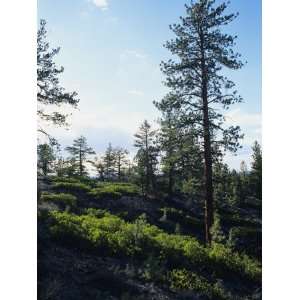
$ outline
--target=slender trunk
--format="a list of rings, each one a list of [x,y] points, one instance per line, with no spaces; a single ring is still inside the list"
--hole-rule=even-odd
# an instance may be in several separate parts
[[[80,148],[79,153],[79,164],[80,172],[80,176],[81,178],[83,173],[82,158],[82,152]]]
[[[210,230],[213,223],[213,195],[212,172],[212,163],[211,148],[211,144],[209,126],[208,107],[207,102],[207,98],[204,102],[203,108],[204,118],[203,122],[204,132],[204,149],[205,171],[205,189],[206,193],[205,206],[205,231],[206,241],[209,245],[211,242],[211,235]]]
[[[207,93],[208,95],[208,76],[206,68],[205,60],[204,41],[203,33],[201,31],[201,58],[202,80],[202,84],[203,118],[203,122],[204,144],[204,151],[205,173],[205,190],[206,194],[205,201],[205,233],[206,243],[209,244],[211,243],[211,233],[210,231],[213,224],[213,193],[212,170],[212,160],[211,147],[210,126],[209,119],[208,98]]]

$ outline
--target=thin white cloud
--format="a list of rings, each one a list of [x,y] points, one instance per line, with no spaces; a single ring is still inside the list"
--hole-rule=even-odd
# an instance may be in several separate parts
[[[96,6],[102,10],[107,10],[108,8],[108,0],[90,0],[90,2],[91,2]]]
[[[137,90],[129,90],[128,93],[129,94],[137,96],[142,96],[145,94],[141,91]]]

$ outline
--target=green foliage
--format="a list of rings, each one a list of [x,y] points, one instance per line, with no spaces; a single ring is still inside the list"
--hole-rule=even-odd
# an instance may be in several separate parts
[[[48,212],[51,220],[50,231],[54,237],[64,242],[67,240],[74,242],[78,245],[84,245],[95,250],[100,248],[105,252],[112,255],[122,256],[139,257],[145,259],[151,253],[158,256],[162,259],[166,260],[169,264],[187,266],[198,266],[199,269],[204,268],[213,271],[222,276],[230,271],[240,276],[253,280],[259,280],[261,271],[259,264],[245,255],[240,255],[234,252],[229,248],[219,244],[214,243],[211,248],[207,248],[202,245],[194,238],[187,236],[171,234],[166,233],[155,226],[148,224],[143,216],[139,218],[133,223],[128,223],[116,216],[107,213],[103,217],[99,218],[91,214],[78,216],[64,212],[55,212]]]
[[[117,199],[121,198],[122,194],[113,190],[114,189],[108,189],[102,190],[104,189],[94,188],[96,189],[92,189],[92,191],[88,194],[90,195],[97,199],[101,200],[106,199]]]
[[[83,136],[78,137],[80,138],[74,139],[73,144],[72,146],[69,146],[64,149],[69,152],[74,160],[75,163],[77,174],[81,177],[86,174],[86,170],[85,172],[86,167],[83,163],[87,160],[87,156],[91,154],[95,154],[95,152],[92,148],[88,146],[87,141],[87,139]]]
[[[239,226],[255,228],[261,227],[261,222],[259,219],[255,219],[252,217],[247,216],[243,216],[239,215],[239,212],[234,210],[230,211],[222,210],[222,214],[220,209],[220,218],[222,222],[223,223],[228,225],[229,226]]]
[[[190,179],[183,181],[183,184],[182,189],[183,193],[184,193],[193,197],[199,196],[199,193],[201,189],[201,185],[199,180],[195,178],[190,178]]]
[[[52,178],[52,182],[57,183],[80,183],[79,179],[78,178],[66,177],[56,176]]]
[[[40,170],[44,176],[46,176],[53,171],[53,164],[55,160],[55,154],[52,146],[48,144],[44,143],[46,144],[39,144],[37,148],[38,162],[37,161],[38,170]]]
[[[151,129],[151,126],[146,119],[144,121],[139,128],[139,131],[134,135],[135,139],[134,145],[138,150],[135,159],[137,163],[137,167],[138,181],[142,187],[143,193],[147,195],[150,192],[156,192],[156,180],[155,173],[157,168],[158,162],[158,157],[159,149],[156,145],[155,139],[156,131]]]
[[[222,230],[221,224],[220,221],[220,216],[216,213],[214,217],[214,223],[210,230],[212,238],[212,241],[218,243],[223,243],[225,240],[225,236]]]
[[[250,177],[250,181],[251,187],[254,193],[254,196],[259,199],[262,199],[262,152],[261,147],[257,141],[256,140],[252,148],[253,152],[252,157],[252,161]]]
[[[176,223],[178,223],[185,226],[192,227],[197,227],[201,226],[200,220],[189,215],[185,215],[183,211],[172,207],[165,207],[160,209],[160,210],[163,214],[163,215],[160,219],[161,221],[165,221],[168,219]]]
[[[258,263],[250,258],[246,255],[233,252],[230,248],[225,246],[225,245],[214,243],[213,244],[209,253],[210,259],[214,262],[216,267],[224,268],[224,266],[230,270],[234,272],[242,274],[250,279],[257,281],[260,281],[261,277],[261,269]]]
[[[84,214],[93,216],[99,218],[101,218],[108,214],[109,213],[105,210],[93,208],[88,208],[84,209]]]
[[[168,280],[172,289],[177,290],[189,290],[197,292],[211,300],[217,299],[230,299],[226,295],[223,289],[218,285],[211,284],[203,277],[193,272],[189,271],[185,269],[173,269],[168,275]]]
[[[260,228],[246,227],[232,227],[229,232],[229,236],[227,241],[227,245],[236,251],[248,253],[246,254],[259,258],[261,258],[261,240],[262,236]]]
[[[76,92],[66,92],[64,87],[61,87],[59,75],[64,72],[64,67],[58,67],[55,62],[55,56],[59,53],[60,47],[51,49],[47,39],[46,21],[41,18],[37,36],[37,85],[38,117],[42,120],[46,121],[59,126],[66,125],[66,119],[67,115],[54,110],[55,107],[59,107],[63,104],[67,104],[75,108],[76,108],[79,101]],[[46,111],[47,107],[53,108]],[[45,133],[42,129],[38,131]]]
[[[52,202],[58,204],[62,204],[66,206],[75,207],[77,203],[77,199],[74,195],[62,193],[56,194],[43,192],[41,196],[41,201],[50,202]]]
[[[77,182],[56,182],[55,184],[54,182],[53,188],[54,190],[70,192],[77,193],[85,192],[89,192],[90,191],[90,187],[87,185],[83,183]]]
[[[136,185],[128,183],[99,183],[97,187],[91,190],[89,194],[97,199],[118,199],[123,196],[135,196],[139,195],[139,189]]]
[[[237,234],[238,236],[236,229],[236,227],[232,228],[229,231],[227,243],[227,246],[231,248],[231,249],[235,249],[236,245],[237,245],[238,239]]]

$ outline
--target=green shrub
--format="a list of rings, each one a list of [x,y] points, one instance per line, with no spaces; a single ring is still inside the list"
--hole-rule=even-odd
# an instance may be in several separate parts
[[[194,291],[213,300],[216,299],[231,299],[226,296],[224,291],[219,285],[215,285],[211,284],[203,277],[193,272],[189,271],[185,269],[175,269],[168,273],[168,280],[172,289],[177,290],[187,290]]]
[[[78,181],[84,184],[94,188],[95,187],[97,186],[98,182],[98,180],[94,178],[92,178],[85,176],[81,176],[83,177],[78,177]]]
[[[184,256],[188,258],[191,263],[197,265],[205,265],[209,263],[209,258],[207,249],[203,246],[194,238],[191,238],[184,244],[183,249]]]
[[[212,247],[206,247],[198,242],[196,238],[182,235],[168,234],[157,227],[147,223],[145,217],[142,216],[133,223],[129,223],[116,216],[107,213],[102,217],[97,217],[92,214],[79,216],[71,214],[59,212],[50,212],[51,223],[50,230],[54,237],[65,240],[68,235],[71,240],[81,240],[86,244],[97,250],[100,246],[112,255],[147,258],[149,253],[158,256],[163,260],[174,266],[197,268],[199,271],[204,268],[211,272],[215,272],[219,277],[226,276],[229,271],[236,275],[252,279],[256,281],[260,281],[261,269],[259,264],[245,255],[240,255],[232,251],[230,248],[220,244],[213,243]]]
[[[84,177],[86,176],[80,177],[78,176],[74,178],[75,177],[58,177],[56,176],[51,178],[52,182],[57,183],[82,183],[86,185],[94,187],[97,183],[97,181],[98,180],[87,177]]]
[[[233,251],[228,247],[221,244],[213,243],[210,249],[209,254],[210,259],[214,262],[216,266],[218,266],[222,269],[228,269],[234,272],[245,276],[256,281],[260,281],[261,277],[261,268],[258,262],[254,260],[249,258],[246,254],[239,254]]]
[[[54,190],[72,192],[78,193],[82,192],[86,192],[90,191],[90,187],[88,185],[78,182],[58,182],[54,184],[53,187]]]
[[[102,232],[98,228],[100,222],[98,218],[87,216],[78,216],[64,212],[62,213],[55,211],[50,213],[52,223],[50,227],[50,232],[53,237],[59,239],[63,241],[71,241],[74,243],[78,243],[82,246],[97,247],[101,244],[102,236]]]
[[[224,243],[226,238],[225,237],[224,233],[222,230],[221,221],[220,223],[220,218],[219,214],[215,213],[214,218],[214,222],[210,230],[211,235],[212,237],[212,241],[218,243]]]
[[[137,186],[132,184],[126,183],[99,183],[97,187],[91,190],[89,194],[97,199],[118,199],[122,197],[123,196],[134,196],[139,194],[139,190]]]
[[[261,259],[261,241],[262,237],[261,228],[241,227],[232,227],[229,232],[229,236],[227,241],[227,245],[231,248],[239,252],[244,252],[251,256],[257,257],[257,258]]]
[[[105,199],[117,199],[121,198],[122,194],[118,192],[112,190],[108,190],[100,188],[93,188],[89,193],[89,195],[93,196],[95,198],[100,200]]]
[[[77,199],[74,195],[62,193],[55,194],[53,193],[49,193],[43,192],[41,196],[41,201],[48,202],[52,202],[58,204],[62,204],[65,206],[75,207],[77,203]]]
[[[95,217],[100,218],[104,217],[104,216],[109,213],[105,210],[93,208],[88,208],[84,209],[84,214],[90,215]]]
[[[60,182],[69,183],[80,183],[79,179],[75,178],[65,177],[53,177],[52,180],[55,183],[62,183]]]

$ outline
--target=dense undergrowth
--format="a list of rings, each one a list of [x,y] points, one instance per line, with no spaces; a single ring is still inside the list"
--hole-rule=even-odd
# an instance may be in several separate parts
[[[41,193],[39,216],[39,224],[45,228],[47,233],[41,239],[47,239],[50,244],[55,244],[98,257],[109,257],[141,266],[142,271],[134,278],[143,282],[149,282],[168,289],[178,295],[183,294],[189,291],[205,299],[252,299],[251,295],[254,289],[259,288],[261,280],[261,266],[258,260],[247,255],[245,251],[239,251],[237,244],[231,245],[232,241],[242,235],[246,235],[256,230],[257,225],[251,221],[247,222],[243,218],[224,214],[232,222],[236,221],[236,225],[230,232],[230,239],[224,243],[215,242],[208,248],[198,237],[188,234],[182,234],[180,230],[174,229],[175,233],[167,233],[164,229],[164,223],[168,221],[184,228],[197,228],[201,226],[201,220],[196,218],[193,213],[188,214],[186,210],[173,207],[163,202],[156,208],[152,210],[158,214],[149,219],[146,206],[143,214],[136,218],[131,220],[125,217],[132,210],[129,206],[127,210],[120,213],[99,208],[95,208],[93,203],[104,204],[120,201],[143,201],[137,186],[129,183],[99,183],[92,181],[83,182],[77,179],[52,178],[49,191]],[[52,203],[56,206],[44,207],[45,203]],[[157,216],[156,226],[150,222]],[[146,200],[150,207],[153,200]],[[197,298],[185,298],[181,299],[199,299]],[[236,285],[231,284],[236,281]]]
[[[133,223],[129,223],[116,216],[106,213],[100,218],[94,215],[77,215],[66,212],[53,211],[49,213],[48,217],[51,235],[56,239],[64,241],[68,240],[72,243],[78,243],[83,247],[98,249],[110,255],[127,256],[132,256],[144,259],[150,253],[168,261],[172,265],[184,265],[209,270],[213,265],[213,270],[219,274],[224,275],[229,271],[253,281],[260,279],[260,270],[259,265],[245,255],[240,255],[231,251],[230,249],[220,244],[215,244],[211,247],[205,247],[199,243],[196,239],[189,236],[171,234],[167,234],[155,226],[151,225],[146,222],[145,218],[141,217]]]

